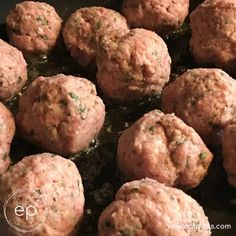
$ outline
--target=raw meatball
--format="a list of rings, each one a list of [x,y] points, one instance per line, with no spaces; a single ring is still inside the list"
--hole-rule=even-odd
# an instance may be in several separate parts
[[[97,43],[99,36],[109,33],[110,31],[114,31],[119,30],[127,32],[128,28],[127,22],[125,18],[117,12],[113,10],[100,7],[86,7],[78,10],[72,14],[66,23],[63,32],[64,40],[67,47],[70,51],[72,57],[76,58],[79,64],[85,67],[95,63]]]
[[[29,141],[47,150],[64,155],[68,155],[76,153],[88,147],[93,138],[97,135],[103,126],[105,114],[105,107],[101,99],[97,96],[95,86],[89,81],[83,78],[63,75],[62,74],[50,77],[38,77],[28,88],[19,100],[19,111],[17,115],[17,121],[22,135]]]
[[[83,216],[84,206],[84,192],[81,177],[75,165],[72,161],[68,160],[56,155],[48,153],[29,156],[24,158],[1,177],[0,182],[0,198],[3,203],[9,200],[6,206],[7,219],[14,225],[22,229],[24,228],[33,231],[25,235],[50,236],[69,236],[81,222]],[[18,217],[15,213],[15,206],[34,206],[38,213],[30,217],[27,222],[26,217]],[[16,235],[22,235],[22,232],[18,232],[17,229],[11,234]]]
[[[15,46],[22,51],[32,53],[48,53],[55,45],[60,32],[62,19],[58,15],[53,7],[46,3],[41,2],[27,1],[23,1],[25,2],[18,3],[13,10],[12,9],[7,17],[7,26],[11,43]]]
[[[178,118],[172,114],[164,114],[157,110],[153,110],[145,115],[130,127],[124,131],[119,140],[117,157],[118,165],[122,173],[128,180],[139,179],[146,177],[154,179],[169,186],[177,186],[186,189],[193,188],[200,184],[200,183],[206,174],[213,157],[211,153],[207,148],[197,133]]]
[[[230,122],[232,123],[230,124],[225,128],[222,140],[223,144],[223,146],[224,168],[226,169],[228,176],[228,181],[232,186],[236,188],[236,120],[234,119],[235,120]]]
[[[181,26],[185,19],[188,14],[189,4],[189,0],[124,0],[123,5],[122,11],[124,15],[125,15],[127,19],[129,24],[133,27],[151,29],[149,30],[154,30],[161,34],[166,33]]]
[[[10,163],[9,153],[10,151],[10,147],[13,137],[15,133],[15,124],[14,119],[10,111],[0,102],[0,174],[2,174],[8,167]]]
[[[195,129],[196,132],[208,143],[212,145],[217,145],[221,142],[222,128],[231,120],[235,113],[236,109],[236,81],[223,71],[219,69],[194,69],[188,71],[182,75],[174,82],[166,87],[163,92],[163,110],[168,113],[174,113],[187,124]]]
[[[116,199],[104,210],[99,219],[98,227],[99,231],[99,236],[116,236],[120,235],[145,236],[197,236],[209,236],[211,235],[209,222],[201,206],[192,198],[180,190],[166,186],[151,179],[143,179],[127,183],[122,186],[116,195]]]
[[[142,29],[134,29],[123,36],[117,36],[117,34],[112,34],[101,37],[99,43],[97,59],[98,70],[97,75],[97,80],[100,87],[105,95],[114,99],[123,101],[136,99],[148,95],[152,95],[160,92],[169,79],[171,59],[169,55],[167,47],[164,41],[156,34],[154,32]]]
[[[25,61],[21,52],[7,43],[0,39],[0,56],[1,60],[0,65],[0,99],[3,100],[9,99],[13,97],[15,95],[22,89],[26,82],[27,78],[27,66],[26,61]]]
[[[194,57],[199,64],[214,64],[220,67],[226,68],[228,69],[236,67],[236,40],[235,42],[236,32],[235,30],[236,26],[236,0],[207,0],[196,8],[191,15],[191,20],[192,36],[190,44],[191,44],[191,49]]]

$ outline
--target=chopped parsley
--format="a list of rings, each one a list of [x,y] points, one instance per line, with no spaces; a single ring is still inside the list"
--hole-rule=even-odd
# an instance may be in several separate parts
[[[36,189],[35,192],[37,192],[40,196],[42,193],[40,189]]]
[[[18,76],[17,82],[18,84],[22,82],[22,80],[23,80],[21,76]]]
[[[100,29],[102,25],[102,20],[100,19],[101,20],[97,21],[96,25],[96,29]]]
[[[6,152],[3,156],[3,160],[6,161],[8,157],[7,153]]]
[[[122,229],[124,230],[120,230],[120,235],[123,236],[129,236],[134,235],[130,233],[128,229]]]
[[[36,21],[41,22],[42,25],[48,25],[49,22],[48,21],[45,16],[37,16],[36,19]]]
[[[205,159],[207,156],[207,154],[203,152],[199,154],[199,159],[201,160],[205,160]]]
[[[59,102],[61,106],[62,107],[66,107],[67,106],[67,102],[64,100],[60,100]]]
[[[76,101],[78,101],[78,96],[75,94],[71,92],[69,93],[70,97]]]

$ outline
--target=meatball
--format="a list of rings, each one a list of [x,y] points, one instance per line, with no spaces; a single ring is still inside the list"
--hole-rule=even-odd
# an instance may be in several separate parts
[[[189,0],[124,0],[123,5],[122,11],[124,15],[125,15],[127,19],[129,24],[133,27],[151,29],[149,30],[154,30],[161,34],[167,33],[172,30],[180,27],[188,14],[189,4]]]
[[[196,61],[200,64],[214,64],[219,67],[227,69],[231,69],[236,67],[236,40],[235,42],[236,32],[235,30],[236,26],[236,2],[233,0],[207,0],[196,8],[191,15],[191,19],[192,37],[190,42],[191,46],[192,53]]]
[[[104,210],[99,219],[98,228],[99,232],[99,236],[131,235],[136,236],[140,235],[165,236],[207,236],[211,235],[209,222],[201,206],[192,198],[180,190],[166,186],[154,180],[145,178],[147,179],[139,180],[124,184],[120,189],[116,195],[116,199]]]
[[[10,111],[0,102],[0,147],[0,175],[7,169],[10,163],[9,153],[10,151],[10,147],[13,137],[15,133],[15,124],[14,119]]]
[[[1,60],[0,65],[0,100],[4,100],[9,99],[13,97],[22,89],[26,82],[27,78],[27,65],[21,52],[7,43],[0,39],[0,56]]]
[[[100,35],[108,34],[111,31],[128,31],[128,27],[126,19],[116,11],[102,7],[86,7],[78,10],[72,14],[66,23],[63,32],[64,40],[67,47],[71,54],[71,56],[75,58],[81,66],[86,67],[95,64],[97,42]]]
[[[56,155],[48,153],[43,153],[26,157],[14,166],[0,178],[0,198],[2,202],[5,202],[5,212],[8,220],[15,226],[16,231],[13,231],[13,235],[22,235],[19,229],[26,229],[33,232],[25,235],[51,236],[53,235],[62,236],[69,236],[74,231],[76,226],[80,224],[83,216],[84,206],[84,192],[81,177],[75,165],[72,161],[68,160]],[[38,214],[30,214],[31,218],[27,221],[25,217],[20,217],[15,214],[15,206],[28,206],[33,205],[37,211]]]
[[[172,114],[164,114],[157,110],[153,110],[145,115],[123,132],[119,140],[117,157],[118,165],[122,173],[128,180],[139,179],[144,177],[148,177],[156,180],[169,186],[177,186],[186,189],[192,188],[198,185],[202,180],[206,174],[213,157],[211,153],[207,148],[197,133],[178,118]]]
[[[187,124],[195,129],[195,130],[208,144],[217,145],[221,143],[222,128],[231,120],[235,113],[236,109],[236,81],[223,71],[219,69],[194,69],[188,71],[179,77],[176,81],[169,85],[164,89],[162,98],[163,102],[163,110],[168,113],[174,113]]]
[[[171,59],[169,55],[167,47],[164,41],[156,34],[154,32],[142,29],[134,29],[122,36],[117,36],[117,34],[113,34],[102,36],[100,39],[98,48],[97,61],[98,70],[97,75],[97,82],[104,94],[108,97],[121,101],[132,100],[146,96],[156,94],[160,92],[169,79]]]
[[[103,102],[97,95],[95,86],[88,80],[80,77],[66,76],[62,74],[50,77],[38,77],[27,89],[20,99],[19,104],[19,111],[17,115],[17,122],[22,135],[27,140],[43,148],[43,149],[64,155],[70,155],[78,152],[88,147],[93,138],[99,133],[104,123],[105,109]]]
[[[228,181],[232,186],[236,188],[236,121],[234,118],[234,120],[230,122],[230,124],[225,127],[222,140],[223,146],[223,163],[228,175]]]
[[[11,10],[7,17],[7,27],[9,35],[10,41],[15,46],[22,51],[30,53],[48,53],[55,45],[60,32],[62,20],[58,15],[53,7],[46,3],[41,2],[27,1],[23,1],[25,2],[18,3],[13,10]]]

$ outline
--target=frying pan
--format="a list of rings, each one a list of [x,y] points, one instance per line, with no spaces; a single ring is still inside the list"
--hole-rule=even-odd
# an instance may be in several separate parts
[[[121,132],[128,125],[134,122],[146,112],[156,108],[160,108],[160,99],[158,96],[153,98],[143,100],[131,105],[115,105],[106,100],[106,105],[107,115],[105,125],[100,136],[91,145],[89,149],[77,155],[70,157],[76,164],[83,178],[86,200],[84,220],[78,235],[84,236],[97,235],[97,221],[101,212],[114,198],[115,193],[122,184],[116,164],[116,150],[118,138]],[[228,185],[225,172],[222,165],[221,147],[212,150],[215,157],[208,174],[201,185],[187,193],[197,200],[203,207],[208,218],[211,224],[231,224],[231,230],[212,230],[212,236],[236,236],[236,190]],[[95,83],[95,72],[89,72],[82,69],[72,60],[63,43],[62,39],[60,39],[57,46],[46,59],[41,57],[31,57],[27,58],[28,63],[29,83],[39,75],[53,75],[59,73],[78,75],[86,77]],[[189,68],[197,67],[192,58],[189,52],[189,39],[191,34],[187,21],[181,29],[165,37],[173,62],[172,69],[172,79]],[[61,17],[66,20],[73,11],[84,6],[105,6],[116,10],[120,9],[122,0],[55,0],[45,1],[54,6]],[[39,153],[44,151],[26,142],[17,133],[12,144],[11,155],[14,164],[23,157],[27,155]],[[12,0],[1,0],[0,7],[0,38],[7,40],[5,25],[5,19],[8,12],[17,3],[22,1]],[[13,113],[17,112],[18,95],[12,101],[8,101],[6,104]],[[0,236],[8,236],[7,227],[0,226]],[[201,1],[194,0],[190,3],[193,10]]]

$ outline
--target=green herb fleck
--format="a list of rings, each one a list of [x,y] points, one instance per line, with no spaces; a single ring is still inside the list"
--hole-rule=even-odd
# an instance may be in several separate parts
[[[107,219],[104,223],[105,227],[108,228],[115,228],[113,224],[108,220]]]
[[[78,96],[75,94],[71,92],[69,93],[70,97],[76,101],[78,101]]]
[[[205,160],[205,159],[207,156],[207,154],[203,152],[199,154],[200,161],[201,160]]]
[[[18,76],[17,82],[18,84],[22,82],[22,77],[20,76]]]
[[[123,236],[131,236],[132,235],[129,231],[128,229],[123,229],[125,230],[120,230],[120,235]]]
[[[7,153],[4,153],[3,158],[4,161],[6,161],[8,157]]]
[[[36,21],[41,22],[42,25],[48,25],[49,22],[48,21],[45,17],[46,16],[37,16],[36,19]]]
[[[155,52],[152,52],[152,55],[156,57],[158,56],[158,52],[157,51],[153,51]]]
[[[55,154],[51,154],[51,157],[55,157],[57,155]]]
[[[188,169],[190,168],[189,161],[187,160],[185,167]]]
[[[154,125],[153,127],[152,125],[148,127],[147,129],[152,135],[154,132]]]
[[[40,39],[41,38],[44,40],[48,40],[48,36],[46,35],[40,35]]]
[[[140,189],[137,187],[135,187],[130,190],[131,193],[135,193],[139,192]]]
[[[66,107],[67,106],[67,102],[64,100],[60,100],[59,102],[61,106],[62,107]]]
[[[86,111],[86,107],[83,107],[81,104],[77,109],[77,110],[80,114],[85,112]]]
[[[101,20],[97,21],[96,25],[96,29],[100,29],[102,25],[102,20],[100,19]]]
[[[177,145],[183,145],[181,144],[185,143],[186,139],[178,139],[176,142]]]
[[[37,192],[40,196],[42,193],[40,189],[36,189],[35,192]]]

